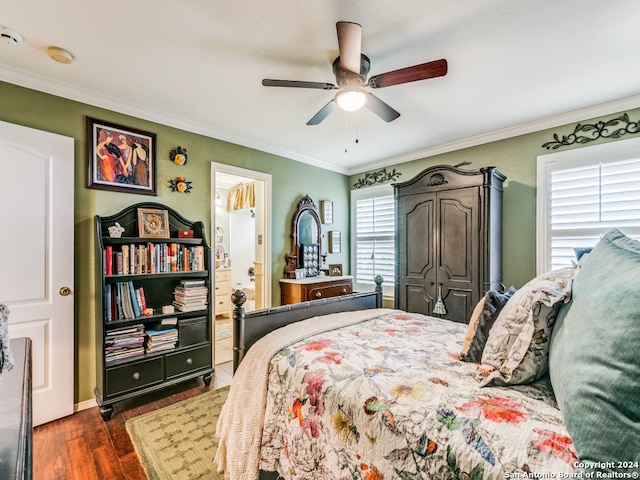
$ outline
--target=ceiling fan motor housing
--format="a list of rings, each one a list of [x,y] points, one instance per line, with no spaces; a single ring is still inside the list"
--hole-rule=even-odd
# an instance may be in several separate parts
[[[336,58],[333,63],[333,71],[335,75],[338,86],[342,87],[353,86],[362,86],[366,85],[368,75],[370,68],[370,59],[365,55],[361,53],[361,59],[360,72],[359,74],[342,69],[341,64],[340,57]]]

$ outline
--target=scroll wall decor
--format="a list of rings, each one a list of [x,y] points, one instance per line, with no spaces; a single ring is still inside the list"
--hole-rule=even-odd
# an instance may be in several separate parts
[[[640,133],[640,125],[638,121],[631,121],[627,113],[618,117],[607,121],[601,121],[591,124],[584,124],[578,123],[571,134],[560,137],[558,134],[554,134],[554,140],[543,144],[542,147],[548,149],[554,149],[575,144],[584,144],[602,138],[607,138],[616,139],[628,134],[635,134]]]
[[[385,169],[387,168],[382,168],[382,169],[372,172],[365,173],[364,178],[360,178],[353,186],[356,188],[360,188],[390,181],[395,180],[402,175],[400,172],[396,172],[395,168],[390,172]]]

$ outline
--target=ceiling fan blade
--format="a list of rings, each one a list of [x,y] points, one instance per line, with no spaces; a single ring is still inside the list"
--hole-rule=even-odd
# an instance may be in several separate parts
[[[360,74],[361,60],[361,25],[351,22],[337,22],[336,25],[339,49],[340,63],[342,69],[356,74]]]
[[[377,75],[370,78],[368,82],[370,87],[375,88],[380,88],[422,80],[446,75],[448,70],[448,65],[446,59],[441,59],[434,61],[425,63]]]
[[[337,105],[334,99],[333,99],[324,106],[318,112],[318,113],[307,122],[307,125],[316,125],[323,121],[337,106]]]
[[[367,94],[367,101],[365,104],[366,107],[386,122],[390,122],[396,119],[400,116],[400,113],[374,95],[368,92],[364,92]]]
[[[262,84],[263,86],[276,87],[291,87],[302,88],[319,89],[330,90],[336,88],[333,84],[329,83],[316,82],[300,81],[285,80],[263,79]]]

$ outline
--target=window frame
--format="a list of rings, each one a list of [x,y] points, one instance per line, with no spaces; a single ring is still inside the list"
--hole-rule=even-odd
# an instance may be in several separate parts
[[[351,190],[350,206],[352,211],[350,226],[351,236],[350,240],[351,270],[353,274],[353,286],[355,291],[366,291],[371,290],[371,284],[358,283],[357,278],[357,201],[370,198],[389,196],[394,197],[395,193],[391,183],[379,185],[354,190]],[[383,297],[389,300],[393,300],[395,291],[395,259],[394,261],[394,274],[393,278],[385,278],[383,285]],[[395,257],[395,240],[397,233],[395,225],[393,231],[394,253]],[[394,216],[395,214],[395,204],[394,206]]]
[[[562,152],[556,152],[537,156],[536,228],[536,269],[538,275],[550,270],[551,266],[551,242],[552,230],[550,225],[551,217],[550,181],[552,172],[569,168],[636,159],[640,159],[640,138],[633,138],[578,148]],[[579,234],[586,235],[603,235],[610,227],[599,228],[582,229]],[[629,234],[635,236],[640,235],[640,227],[625,227],[624,230]]]

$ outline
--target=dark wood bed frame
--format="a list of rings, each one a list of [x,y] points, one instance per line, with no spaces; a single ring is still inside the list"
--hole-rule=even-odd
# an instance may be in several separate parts
[[[382,307],[382,277],[378,276],[374,279],[376,286],[373,292],[364,292],[287,305],[245,313],[243,305],[246,300],[246,294],[241,290],[236,290],[232,295],[232,300],[234,304],[233,317],[233,371],[235,372],[246,352],[257,340],[273,330],[292,323],[316,316],[340,312],[378,308]]]
[[[376,285],[375,290],[371,292],[364,292],[293,304],[245,313],[243,304],[246,300],[246,294],[241,290],[236,290],[232,295],[232,300],[234,304],[233,317],[233,372],[235,373],[247,350],[260,338],[276,329],[292,323],[317,316],[340,312],[382,308],[382,276],[376,276],[374,280]],[[277,472],[271,472],[259,471],[259,480],[276,480],[280,478]]]

